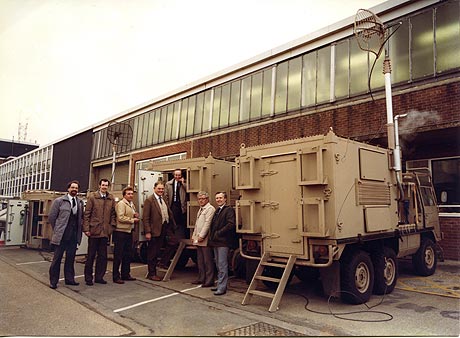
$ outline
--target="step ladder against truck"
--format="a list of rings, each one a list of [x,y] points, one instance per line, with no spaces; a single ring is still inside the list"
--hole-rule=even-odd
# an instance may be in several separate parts
[[[277,310],[286,286],[296,261],[296,256],[290,255],[285,263],[275,263],[269,253],[264,253],[260,261],[242,302],[242,305],[248,305],[253,295],[260,296],[272,299],[269,309],[269,312],[274,312]],[[256,289],[259,285],[259,281],[266,281],[279,284],[278,285],[274,293],[273,293]],[[276,278],[263,275],[265,267],[274,267],[282,269],[283,271],[281,278]]]
[[[184,249],[196,249],[196,246],[192,244],[192,240],[190,239],[181,239],[179,243],[179,245],[173,258],[163,278],[163,281],[170,281],[172,273],[173,273],[175,268]]]

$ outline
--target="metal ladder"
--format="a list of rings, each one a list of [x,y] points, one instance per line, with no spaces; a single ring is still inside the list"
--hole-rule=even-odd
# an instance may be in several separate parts
[[[286,263],[275,263],[271,262],[271,258],[269,253],[264,253],[261,259],[250,284],[242,301],[242,305],[247,305],[254,294],[255,295],[273,299],[269,308],[269,312],[273,312],[277,310],[286,286],[295,263],[296,257],[292,255],[289,256]],[[262,276],[265,266],[278,267],[284,270],[281,278],[277,278]],[[258,282],[263,280],[278,283],[278,286],[275,293],[265,291],[257,290]]]

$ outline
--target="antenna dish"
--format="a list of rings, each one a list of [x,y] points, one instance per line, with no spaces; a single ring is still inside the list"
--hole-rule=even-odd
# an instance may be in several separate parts
[[[131,143],[133,135],[133,131],[131,125],[125,122],[111,122],[107,129],[107,137],[110,143],[116,146],[124,147],[129,145]]]
[[[365,9],[359,9],[355,16],[354,25],[354,32],[359,46],[362,50],[366,51],[371,52],[376,55],[376,58],[378,58],[382,50],[382,48],[386,40],[386,31],[385,27],[383,23],[377,15],[370,11]]]

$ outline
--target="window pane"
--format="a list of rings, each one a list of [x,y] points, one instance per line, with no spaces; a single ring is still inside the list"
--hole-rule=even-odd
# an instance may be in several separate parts
[[[230,113],[230,117],[229,115],[230,120],[229,123],[230,125],[238,123],[239,114],[239,110],[241,89],[241,84],[240,80],[238,80],[231,83],[231,92]]]
[[[196,95],[192,95],[194,96],[189,97],[188,111],[187,122],[187,128],[186,135],[189,136],[193,135],[194,127],[194,122],[195,112],[196,106],[195,108],[196,100]]]
[[[300,108],[301,100],[301,78],[302,60],[301,56],[296,58],[289,61],[288,87],[288,104],[287,109],[288,111]]]
[[[161,108],[160,122],[159,127],[159,136],[158,143],[163,143],[165,140],[165,138],[166,122],[167,108],[166,106]]]
[[[147,134],[146,145],[152,145],[153,143],[153,132],[154,116],[153,111],[152,111],[148,113],[148,125],[149,125]]]
[[[437,8],[436,13],[436,52],[437,72],[441,72],[458,67],[460,67],[460,26],[459,13],[460,11],[459,6],[460,2],[449,2]]]
[[[264,73],[260,72],[255,74],[252,77],[251,93],[250,108],[250,118],[251,120],[255,119],[260,118],[261,114],[262,104],[262,84],[263,74]]]
[[[359,93],[367,92],[368,88],[368,56],[369,52],[364,51],[360,49],[357,42],[355,38],[352,38],[350,45],[350,93],[351,95]],[[370,53],[371,62],[373,62],[375,58],[374,54]]]
[[[434,64],[433,46],[434,42],[432,10],[430,10],[411,18],[412,34],[412,44],[411,48],[412,52],[412,80],[433,74]]]
[[[240,115],[240,122],[249,121],[251,102],[251,81],[252,77],[247,77],[242,80],[241,100]]]
[[[287,86],[288,66],[288,62],[283,62],[276,67],[276,76],[275,99],[275,113],[282,113],[286,111],[287,95]]]
[[[272,92],[272,68],[265,70],[263,74],[263,82],[262,103],[262,116],[270,116],[272,111],[271,90]]]
[[[167,114],[165,132],[165,141],[167,141],[171,140],[171,136],[174,113],[174,103],[167,105]]]
[[[188,98],[186,98],[182,100],[181,105],[180,124],[179,129],[179,138],[181,138],[185,137],[186,133],[187,116],[188,102]]]
[[[133,136],[134,134],[133,141],[134,141],[133,146],[134,149],[138,149],[140,147],[141,137],[141,129],[142,123],[140,123],[140,116],[136,116],[134,122],[135,122],[134,125]]]
[[[330,62],[331,54],[330,47],[326,47],[318,50],[317,69],[317,103],[326,102],[330,101],[330,75],[331,67]]]
[[[437,160],[433,160],[432,163],[433,184],[435,189],[438,204],[451,205],[460,205],[460,158],[453,158],[455,159]]]
[[[224,127],[228,126],[229,115],[230,95],[230,84],[225,84],[227,85],[222,86],[222,92],[220,112],[220,118],[219,125],[220,127]]]
[[[194,134],[198,134],[201,133],[202,129],[203,118],[204,102],[204,93],[199,93],[198,95],[197,93],[196,106],[195,116],[194,123]]]
[[[303,56],[303,106],[306,106],[315,104],[316,80],[316,52],[312,52]]]
[[[179,125],[180,121],[180,107],[181,103],[182,102],[178,101],[174,103],[174,111],[172,121],[171,140],[174,140],[178,138]]]
[[[203,113],[203,117],[202,130],[203,132],[211,130],[210,129],[210,123],[211,103],[211,96],[212,90],[209,90],[205,92]]]
[[[396,28],[398,30],[393,34],[389,40],[389,53],[392,69],[391,77],[392,79],[392,83],[406,82],[410,80],[409,73],[410,66],[409,63],[409,22],[405,19],[399,27],[398,26],[390,28],[390,32],[393,33]]]
[[[214,89],[213,107],[212,116],[212,129],[218,129],[219,127],[220,105],[221,107],[221,96],[222,88],[218,87]]]
[[[144,116],[143,126],[142,141],[142,147],[144,147],[147,145],[147,141],[149,126],[149,113],[145,113]]]
[[[349,63],[348,46],[349,40],[346,40],[339,43],[335,46],[335,97],[338,98],[344,97],[348,97],[348,89],[349,75],[348,73],[349,69]],[[353,40],[353,43],[356,43],[356,40]]]
[[[383,68],[383,64],[385,57],[385,50],[382,50],[382,51],[379,57],[376,61],[375,60],[375,56],[372,54],[370,54],[369,71],[367,72],[370,72],[373,63],[375,62],[374,68],[373,69],[373,73],[371,77],[371,86],[372,90],[373,90],[384,87],[385,83],[383,72],[382,73]]]
[[[159,138],[160,120],[160,116],[161,112],[160,109],[157,109],[153,112],[154,116],[154,122],[153,127],[154,131],[153,136],[153,143],[155,144],[159,143]]]

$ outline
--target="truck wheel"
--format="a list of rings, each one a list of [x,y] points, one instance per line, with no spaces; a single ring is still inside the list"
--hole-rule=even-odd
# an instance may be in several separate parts
[[[415,273],[421,276],[429,276],[435,273],[437,263],[437,258],[435,249],[434,244],[432,240],[428,238],[422,238],[420,247],[416,253],[412,257],[412,262]]]
[[[233,275],[237,278],[245,279],[246,271],[245,263],[246,259],[241,256],[240,251],[239,249],[235,249],[233,253],[231,261],[232,264],[230,265],[232,269],[233,273]]]
[[[245,280],[248,285],[250,284],[252,280],[256,270],[259,264],[259,260],[245,259]]]
[[[391,293],[396,285],[398,274],[398,267],[396,255],[393,249],[388,247],[384,247],[382,252],[377,253],[373,256],[374,274],[375,272],[373,293],[378,295],[382,295]]]
[[[144,264],[148,263],[147,262],[147,242],[142,242],[135,251],[134,260]]]
[[[361,250],[358,250],[344,257],[341,266],[341,292],[343,301],[350,304],[361,304],[367,302],[370,298],[372,293],[374,281],[374,271],[372,262],[369,254]]]
[[[264,270],[262,274],[264,276],[269,277],[276,278],[280,279],[282,276],[285,270],[281,268],[268,266],[265,266]],[[264,280],[262,281],[264,285],[271,289],[277,289],[279,283],[275,282],[267,281]],[[290,283],[294,275],[293,271],[291,271],[291,273],[288,279],[286,286]]]

